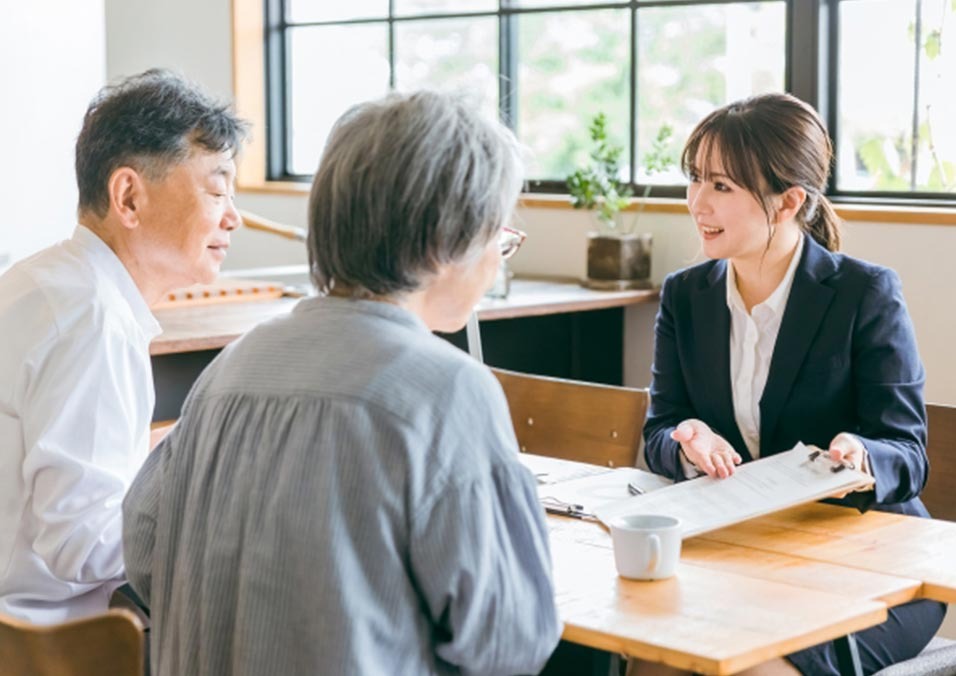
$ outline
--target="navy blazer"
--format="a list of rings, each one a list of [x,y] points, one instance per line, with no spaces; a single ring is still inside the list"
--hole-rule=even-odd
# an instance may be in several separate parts
[[[800,441],[826,448],[838,432],[856,433],[868,450],[871,470],[876,480],[875,491],[852,493],[840,502],[863,510],[873,507],[886,511],[926,516],[927,512],[918,498],[927,478],[926,421],[923,391],[925,377],[898,276],[891,270],[840,254],[831,253],[807,236],[784,312],[760,406],[760,447],[762,457],[788,450]],[[644,429],[646,462],[653,471],[679,481],[684,478],[679,458],[679,443],[669,437],[674,427],[687,418],[699,418],[729,442],[745,461],[752,460],[735,421],[730,376],[730,311],[726,302],[726,260],[713,260],[672,274],[664,281],[657,321],[650,408]]]

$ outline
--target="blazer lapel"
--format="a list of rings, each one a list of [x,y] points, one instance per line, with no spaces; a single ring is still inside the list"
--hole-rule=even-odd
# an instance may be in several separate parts
[[[730,371],[730,313],[726,301],[726,261],[720,260],[715,262],[704,283],[692,298],[692,304],[694,352],[700,357],[696,369],[700,382],[694,384],[694,389],[700,388],[706,392],[699,402],[710,406],[709,410],[699,410],[700,417],[717,422],[715,429],[747,460],[751,459],[735,421]]]
[[[808,351],[821,326],[824,316],[834,296],[834,290],[821,282],[836,271],[836,262],[833,256],[806,234],[803,258],[797,268],[778,334],[764,391],[760,403],[761,418],[760,431],[762,454],[768,446],[792,387],[797,374],[804,361]]]

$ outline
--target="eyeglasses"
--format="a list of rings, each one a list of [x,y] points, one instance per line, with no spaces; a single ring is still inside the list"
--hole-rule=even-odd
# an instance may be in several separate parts
[[[508,259],[516,253],[526,238],[526,232],[506,226],[502,228],[498,238],[498,242],[502,259]]]

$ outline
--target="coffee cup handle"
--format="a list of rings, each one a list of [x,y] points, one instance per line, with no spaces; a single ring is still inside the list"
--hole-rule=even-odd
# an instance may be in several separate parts
[[[650,549],[649,552],[647,571],[650,574],[655,574],[659,565],[661,556],[661,541],[659,536],[655,534],[651,534],[648,539]]]

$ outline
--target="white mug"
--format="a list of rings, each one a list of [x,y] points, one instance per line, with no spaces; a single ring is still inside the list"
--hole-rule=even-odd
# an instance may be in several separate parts
[[[615,562],[619,575],[626,578],[645,580],[657,580],[670,577],[675,574],[681,551],[681,521],[675,517],[662,515],[637,514],[619,517],[610,523]]]

